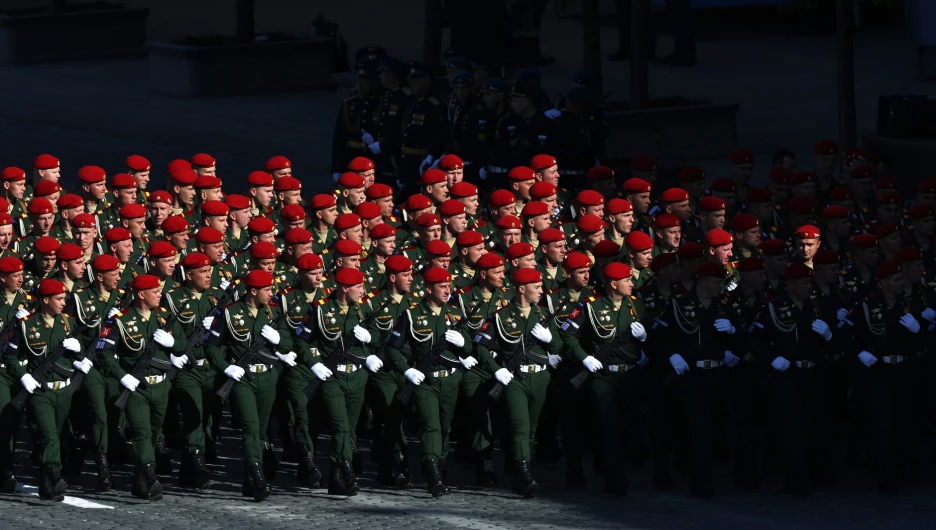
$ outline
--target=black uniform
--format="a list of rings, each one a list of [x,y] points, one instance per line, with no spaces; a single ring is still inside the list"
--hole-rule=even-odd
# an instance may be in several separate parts
[[[410,182],[418,180],[420,175],[420,166],[427,155],[432,155],[435,160],[442,155],[448,135],[444,105],[434,96],[414,97],[406,109],[402,122],[402,148],[400,153],[399,176],[401,181]]]
[[[376,95],[366,98],[359,96],[353,96],[344,100],[337,117],[332,144],[332,156],[331,165],[333,173],[343,173],[347,165],[353,158],[360,156],[372,156],[371,152],[362,139],[362,131],[366,131],[372,134],[377,134],[380,116],[380,100]]]

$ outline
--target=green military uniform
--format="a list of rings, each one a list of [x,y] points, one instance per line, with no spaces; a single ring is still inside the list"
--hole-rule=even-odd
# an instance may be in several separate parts
[[[551,272],[542,264],[538,263],[535,268],[541,273],[543,280],[543,288],[544,292],[551,291],[557,288],[566,280],[567,276],[565,271],[561,264]]]
[[[13,471],[13,460],[15,440],[15,435],[20,422],[20,412],[10,405],[13,395],[13,391],[18,391],[19,387],[13,379],[7,367],[7,363],[19,362],[17,358],[2,356],[0,360],[0,490],[11,493],[16,483]],[[7,292],[2,299],[3,303],[0,307],[0,329],[5,328],[15,317],[15,313],[21,309],[26,309],[33,301],[32,297],[16,291],[10,299]]]
[[[309,230],[313,233],[312,248],[312,252],[323,257],[327,250],[331,249],[338,238],[337,232],[333,228],[329,227],[329,229],[323,233],[319,232],[316,230]]]
[[[36,269],[35,261],[25,261],[24,277],[21,289],[26,292],[32,292],[39,284],[42,280],[50,278],[56,273],[54,268],[47,273],[42,273]]]
[[[374,253],[368,255],[367,259],[362,262],[360,270],[365,275],[365,288],[372,292],[373,290],[383,289],[386,283],[385,267],[383,263],[378,262]]]
[[[475,269],[470,268],[466,268],[461,265],[457,261],[453,260],[450,265],[448,270],[453,277],[453,287],[457,290],[462,289],[471,284],[474,278],[477,273]],[[457,256],[457,251],[453,248],[453,256]]]

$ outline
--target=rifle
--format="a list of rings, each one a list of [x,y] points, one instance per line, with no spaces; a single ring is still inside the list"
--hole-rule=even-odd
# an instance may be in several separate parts
[[[54,372],[65,378],[69,378],[73,375],[71,371],[56,364],[66,350],[61,342],[42,362],[30,375],[41,385],[46,382],[46,378],[50,371]],[[24,389],[21,389],[11,402],[12,406],[17,410],[21,410],[25,404],[26,400],[32,395]],[[89,324],[84,324],[75,328],[65,339],[73,338],[87,328]]]
[[[160,345],[154,340],[151,339],[150,342],[128,374],[140,381],[139,385],[145,385],[144,371],[152,366],[157,368],[164,369],[168,372],[172,366],[171,364],[154,358]],[[131,394],[129,389],[123,388],[121,393],[114,404],[121,410],[125,409]],[[169,329],[178,318],[178,314],[173,313],[166,322],[160,329],[165,330]]]
[[[84,358],[96,363],[96,355],[98,342],[101,337],[97,337],[83,352]],[[113,307],[118,309],[122,308],[132,300],[132,292],[127,284],[125,291],[124,297]],[[86,374],[78,369],[72,379],[72,384],[75,385],[76,390],[80,387]],[[101,329],[113,324],[113,318],[109,318],[101,325]]]
[[[276,360],[266,355],[261,352],[262,348],[266,346],[268,341],[261,336],[256,338],[251,346],[240,358],[235,365],[243,369],[247,380],[254,378],[249,370],[249,366],[256,363],[257,357],[265,357],[269,359]],[[223,401],[227,401],[236,381],[229,377],[218,390],[216,393]],[[281,314],[269,324],[274,330],[285,316],[285,312],[281,312]]]
[[[630,333],[625,329],[620,331],[613,341],[605,345],[598,353],[594,355],[595,359],[603,363],[609,358],[619,351],[620,346],[624,338],[630,336]],[[584,369],[569,381],[576,390],[580,389],[591,374],[590,370]]]

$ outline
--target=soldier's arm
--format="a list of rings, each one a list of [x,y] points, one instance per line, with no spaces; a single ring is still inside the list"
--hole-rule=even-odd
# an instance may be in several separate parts
[[[563,360],[569,360],[573,359],[581,363],[590,353],[586,352],[581,343],[583,337],[583,333],[587,333],[585,326],[589,325],[585,313],[586,310],[584,302],[579,302],[576,307],[563,324],[560,329],[560,339],[565,346],[561,351],[563,352]]]
[[[293,351],[296,346],[294,339],[295,333],[290,327],[287,321],[287,317],[280,318],[280,320],[275,329],[279,332],[280,337],[280,341],[276,346],[276,350],[283,354]],[[277,316],[284,310],[280,309],[273,314]]]
[[[214,321],[210,330],[205,344],[206,352],[206,356],[211,366],[217,371],[222,372],[231,365],[226,358],[228,337],[227,321],[227,310],[225,309]]]
[[[172,354],[176,356],[180,356],[185,353],[188,343],[188,338],[178,318],[172,319],[172,323],[167,331],[173,336],[174,342],[173,346],[170,349]],[[172,314],[167,312],[167,316]],[[200,326],[200,322],[196,325]]]
[[[27,372],[26,367],[21,365],[20,358],[25,354],[24,347],[22,324],[18,324],[16,329],[11,336],[4,349],[4,362],[8,373],[13,381],[19,381]]]
[[[499,345],[496,338],[495,328],[492,321],[493,315],[481,327],[477,333],[473,337],[474,354],[479,366],[490,372],[494,372],[500,368],[495,358],[495,354],[499,349]]]
[[[554,355],[560,355],[565,345],[562,339],[559,327],[556,322],[555,318],[547,317],[545,321],[541,323],[550,331],[552,339],[546,347],[547,352]]]
[[[761,362],[770,363],[776,358],[776,353],[771,346],[771,338],[773,330],[773,325],[768,306],[764,305],[759,311],[754,320],[748,328],[749,342],[752,351],[756,359]]]
[[[120,380],[126,373],[121,367],[117,357],[117,343],[120,333],[114,321],[112,321],[108,324],[103,326],[95,346],[97,365],[99,369],[104,376]]]
[[[410,326],[409,313],[405,312],[398,318],[397,322],[388,339],[387,346],[385,350],[387,359],[394,369],[400,373],[404,372],[410,367],[402,351],[406,343]]]

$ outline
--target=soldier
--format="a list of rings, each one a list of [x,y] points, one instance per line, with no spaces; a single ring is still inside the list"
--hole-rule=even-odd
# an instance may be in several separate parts
[[[190,162],[192,169],[196,171],[199,177],[204,176],[216,176],[217,172],[217,162],[215,158],[209,154],[205,153],[197,153],[191,157]]]
[[[7,368],[6,363],[10,361],[19,362],[17,358],[4,356],[0,360],[0,412],[0,491],[7,493],[13,492],[17,483],[13,462],[15,443],[15,435],[20,423],[20,413],[11,404],[13,391],[17,390],[11,377],[12,368]],[[0,319],[4,328],[16,329],[17,321],[15,313],[34,303],[33,298],[21,291],[24,265],[18,258],[11,256],[0,257],[0,283],[2,287],[3,303],[0,307]]]
[[[727,232],[720,229],[714,229],[706,233],[706,241],[705,260],[719,264],[726,268],[728,275],[726,281],[726,289],[730,291],[736,288],[739,280],[736,268],[737,263],[731,260],[733,244],[733,237]]]
[[[225,253],[230,253],[237,249],[229,246],[229,239],[226,234],[229,227],[229,217],[230,209],[225,203],[220,200],[211,200],[203,203],[200,208],[202,215],[199,228],[206,227],[210,227],[220,232],[225,235],[224,244],[224,249]]]
[[[624,259],[625,263],[628,265],[634,281],[634,288],[638,290],[650,280],[650,271],[649,267],[652,257],[653,243],[653,239],[645,233],[638,231],[632,231],[625,239],[625,247],[627,250]]]
[[[697,166],[688,166],[681,169],[678,178],[681,187],[687,191],[689,195],[690,207],[692,211],[698,211],[698,204],[704,199],[705,183],[706,178],[704,170]]]
[[[506,386],[506,403],[512,449],[510,456],[514,461],[513,489],[526,498],[534,497],[538,486],[531,473],[532,447],[540,412],[546,400],[546,392],[551,377],[546,364],[558,365],[562,344],[557,325],[547,312],[537,306],[543,294],[541,274],[534,269],[516,269],[512,278],[517,291],[512,303],[499,309],[489,317],[476,336],[475,356],[485,362],[499,384]],[[522,358],[514,372],[508,368],[517,354]],[[536,340],[527,340],[527,333]]]
[[[137,203],[137,184],[135,179],[127,173],[118,173],[112,177],[110,185],[111,192],[113,193],[114,201],[107,210],[98,215],[102,230],[106,231],[111,228],[121,225],[119,212],[122,207],[131,204],[142,206]]]
[[[87,212],[100,217],[110,206],[106,201],[107,188],[106,185],[106,173],[104,169],[97,166],[83,166],[78,171],[78,175],[81,182],[81,195],[85,203],[85,208]]]
[[[770,294],[769,299],[780,295],[785,289],[784,272],[790,261],[787,241],[777,239],[769,239],[761,243],[758,248],[762,257],[765,262],[765,271],[766,281],[764,287]]]
[[[275,223],[267,217],[254,217],[248,225],[248,245],[227,257],[228,263],[223,272],[233,275],[249,269],[248,264],[250,257],[249,248],[260,241],[271,243],[275,245],[277,241]],[[210,256],[215,252],[219,261],[223,254],[223,234],[219,235],[216,231],[210,231],[203,237],[210,241],[209,245],[216,245],[212,247],[206,246],[198,249]],[[215,271],[216,276],[221,273]]]
[[[402,122],[403,132],[399,163],[398,179],[404,183],[413,182],[436,160],[443,154],[446,140],[448,136],[445,118],[445,108],[440,101],[431,95],[432,79],[430,71],[425,66],[413,64],[409,72],[408,83],[412,96],[405,110]]]
[[[420,177],[418,182],[421,193],[430,199],[432,203],[431,211],[435,213],[440,204],[449,198],[448,191],[447,174],[441,170],[430,168],[424,171]]]
[[[31,259],[33,255],[32,250],[37,239],[44,236],[50,236],[56,239],[61,238],[61,229],[53,226],[54,220],[54,208],[51,202],[44,198],[40,197],[31,200],[28,207],[28,217],[25,219],[20,219],[19,228],[21,231],[21,236],[18,240],[19,246],[24,249],[26,261]],[[25,231],[28,224],[29,232]]]
[[[481,218],[480,204],[477,186],[466,182],[459,182],[450,187],[449,193],[453,200],[457,200],[465,206],[466,222],[466,230],[475,230],[487,222]]]
[[[374,157],[379,182],[390,185],[395,185],[397,180],[400,150],[403,143],[403,131],[404,115],[411,99],[411,90],[402,84],[410,70],[403,61],[389,57],[383,57],[379,65],[378,74],[383,91],[379,107],[379,120],[369,138],[363,138],[370,152]],[[337,180],[340,175],[333,173],[333,178]]]
[[[663,213],[656,218],[654,244],[651,254],[656,255],[663,253],[675,252],[681,244],[682,238],[682,223],[678,216],[670,213]]]
[[[74,323],[63,312],[66,302],[65,286],[57,280],[47,279],[38,284],[36,293],[40,303],[38,309],[31,313],[25,309],[18,309],[15,315],[19,323],[17,331],[5,347],[5,365],[11,379],[18,380],[32,396],[28,411],[41,474],[39,489],[40,498],[62,502],[67,485],[62,478],[59,437],[70,409],[74,387],[70,383],[69,374],[78,369],[86,373],[92,366],[91,362],[84,358],[79,340],[68,335],[73,331]],[[30,374],[59,346],[66,349],[56,362],[56,367],[48,372],[42,384]]]
[[[147,189],[150,178],[151,165],[150,161],[141,155],[134,154],[129,156],[125,160],[125,165],[127,166],[128,172],[135,180],[137,185],[136,202],[142,205],[146,205],[150,195],[150,193]]]
[[[85,274],[87,269],[87,265],[83,257],[81,248],[73,243],[64,243],[57,248],[55,253],[56,257],[56,270],[53,276],[64,284],[68,293],[72,293],[87,286]]]
[[[84,203],[80,196],[75,194],[65,194],[60,197],[56,203],[57,208],[60,216],[58,225],[61,230],[63,237],[68,240],[74,239],[73,228],[74,230],[74,218],[83,213],[84,213]]]
[[[716,228],[723,229],[726,223],[726,205],[724,201],[716,197],[711,196],[707,196],[700,199],[696,207],[698,221],[697,230],[692,230],[687,236],[687,240],[699,243],[704,242],[704,235],[709,231]]]
[[[163,223],[172,213],[172,197],[166,190],[155,190],[149,196],[147,204],[148,216],[147,215],[146,227],[154,237],[165,237],[161,227]]]
[[[458,235],[465,231],[468,225],[468,221],[465,209],[465,205],[460,201],[453,199],[448,199],[439,205],[437,210],[442,222],[442,229],[441,240],[454,249]]]
[[[651,205],[651,201],[650,196],[652,188],[651,183],[639,178],[631,178],[624,182],[622,186],[624,194],[623,198],[631,202],[634,214],[634,225],[632,230],[643,231],[649,235],[652,231],[652,219],[649,214]]]
[[[856,300],[862,299],[873,292],[875,285],[875,271],[880,262],[880,251],[877,238],[871,234],[857,234],[851,238],[850,242],[854,255],[854,261],[846,267],[842,274],[842,282]]]
[[[625,237],[632,231],[634,223],[634,215],[631,203],[625,199],[617,198],[613,198],[606,204],[605,213],[605,221],[607,225],[605,232],[604,239],[613,242],[622,247],[625,245]]]
[[[540,257],[536,266],[537,270],[542,274],[545,292],[548,293],[558,288],[559,284],[565,280],[566,276],[562,264],[566,258],[568,251],[565,236],[562,231],[556,228],[547,228],[538,234],[537,250]]]
[[[274,209],[274,182],[273,178],[269,173],[262,171],[252,171],[247,178],[247,196],[250,198],[251,204],[250,212],[253,218],[270,215]]]
[[[25,214],[27,206],[26,193],[27,189],[26,176],[26,172],[19,168],[11,166],[3,169],[2,173],[0,173],[0,182],[2,182],[3,190],[2,197],[8,202],[12,209],[8,211],[14,218],[18,218]]]
[[[794,231],[795,243],[795,259],[800,262],[804,263],[808,266],[812,267],[812,260],[820,246],[820,232],[819,228],[813,225],[807,224],[799,227]]]
[[[909,211],[909,218],[912,223],[912,228],[906,232],[906,244],[920,250],[923,256],[924,262],[927,268],[936,265],[936,245],[933,245],[934,235],[936,235],[936,219],[933,208],[927,204],[917,204]]]
[[[847,262],[851,261],[851,253],[848,247],[847,242],[852,233],[851,216],[849,212],[844,206],[832,205],[823,209],[821,216],[821,221],[820,228],[823,235],[820,241],[819,248],[831,250],[837,254],[840,261]]]
[[[396,228],[386,223],[380,223],[371,230],[367,259],[361,265],[361,270],[365,275],[365,282],[368,290],[382,289],[386,281],[385,272],[385,264],[387,259],[396,253]]]
[[[733,236],[732,245],[732,253],[731,261],[738,261],[741,259],[749,257],[760,257],[760,252],[759,247],[762,241],[762,228],[760,224],[760,220],[754,215],[749,213],[739,213],[731,221],[729,227]],[[716,229],[711,227],[707,232]]]
[[[247,228],[252,218],[252,214],[250,210],[250,201],[247,197],[237,194],[229,194],[225,197],[224,204],[228,207],[227,226],[225,233],[225,246],[229,254],[244,247],[248,241],[248,232]]]
[[[33,289],[37,287],[40,282],[46,279],[51,278],[55,271],[56,261],[56,252],[60,244],[56,239],[48,236],[44,236],[39,238],[35,241],[33,257],[31,259],[27,258],[24,278],[23,289],[28,292],[32,292]]]
[[[357,66],[357,79],[354,94],[343,101],[337,117],[332,140],[332,150],[331,165],[333,173],[340,173],[349,161],[356,157],[370,154],[368,147],[375,140],[371,133],[377,133],[379,129],[380,107],[381,100],[378,91],[379,84],[377,71],[374,66],[360,62]]]

